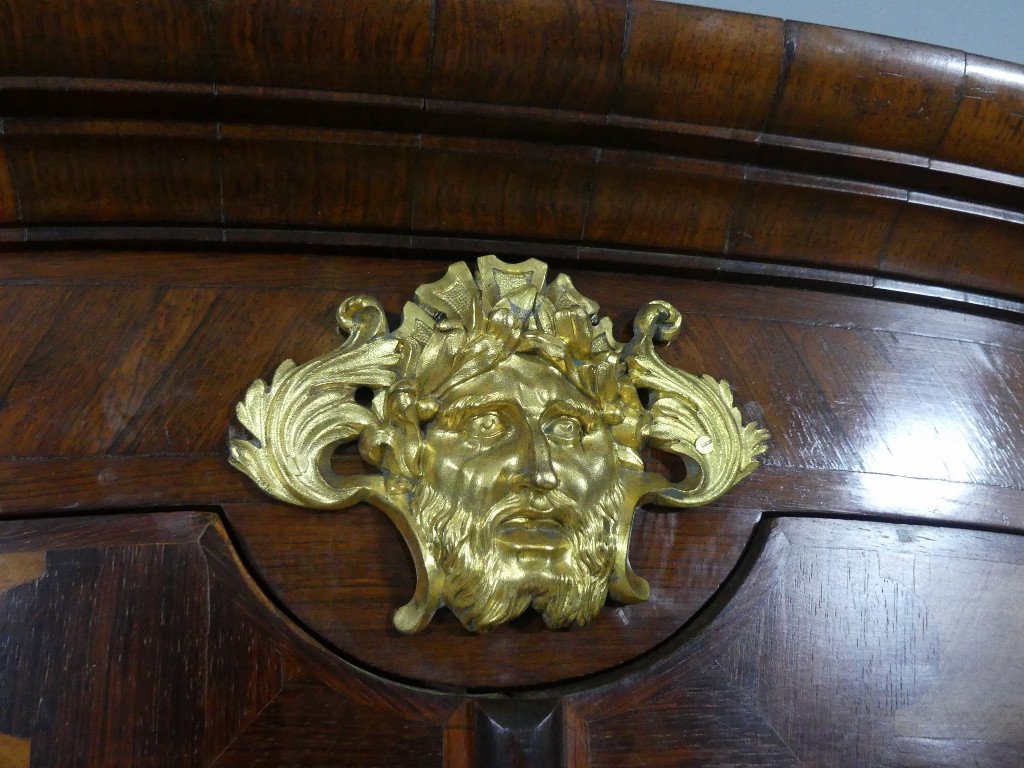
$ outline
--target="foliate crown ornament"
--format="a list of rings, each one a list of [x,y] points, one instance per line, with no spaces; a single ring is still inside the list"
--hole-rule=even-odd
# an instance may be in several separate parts
[[[273,497],[300,506],[334,511],[365,501],[383,510],[402,532],[418,571],[415,594],[394,616],[395,627],[408,634],[422,629],[443,604],[471,631],[483,631],[535,608],[551,628],[585,625],[596,616],[608,597],[627,604],[649,598],[649,584],[632,572],[626,555],[635,508],[645,502],[689,508],[711,502],[756,468],[770,435],[753,423],[743,424],[727,382],[678,370],[662,361],[652,345],[674,339],[682,325],[679,312],[665,301],[652,301],[637,313],[633,339],[624,345],[614,339],[611,321],[562,274],[546,283],[547,265],[535,259],[511,265],[493,256],[482,256],[474,275],[464,261],[451,266],[443,279],[420,287],[405,306],[401,325],[391,333],[380,303],[369,297],[351,297],[337,309],[338,326],[349,336],[338,349],[301,365],[286,359],[269,383],[254,381],[237,407],[238,418],[254,438],[230,440],[230,461]],[[677,482],[645,469],[640,451],[645,445],[683,457],[687,475]],[[340,446],[357,441],[361,456],[380,472],[342,477],[332,469],[331,458]],[[373,400],[356,396],[369,388]]]

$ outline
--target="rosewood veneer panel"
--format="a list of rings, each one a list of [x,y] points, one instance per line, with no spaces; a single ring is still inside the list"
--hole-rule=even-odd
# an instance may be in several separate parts
[[[404,720],[347,699],[314,678],[296,675],[211,764],[211,768],[254,768],[298,765],[304,768],[336,768],[340,766],[375,768],[379,766],[439,768],[443,765],[443,733],[441,727]]]
[[[432,0],[400,0],[386,3],[375,0],[316,0],[312,2],[282,0],[254,3],[241,0],[215,0],[211,3],[216,51],[218,83],[423,96],[428,74],[432,31]]]
[[[690,643],[629,679],[569,698],[579,718],[588,723],[591,766],[696,766],[711,763],[783,766],[814,765],[843,766],[886,765],[959,768],[964,765],[1009,766],[1024,760],[1024,712],[1019,694],[1024,672],[1016,660],[1022,614],[1007,608],[1024,573],[1024,542],[1016,536],[911,526],[783,518],[767,529],[763,547],[739,588],[723,599],[714,617],[694,632]]]
[[[253,254],[237,260],[198,254],[147,253],[127,260],[108,255],[52,255],[47,259],[12,257],[0,264],[0,305],[11,322],[37,328],[3,360],[2,379],[10,382],[0,412],[5,458],[0,470],[4,512],[113,504],[224,504],[250,561],[279,599],[344,656],[407,679],[472,688],[529,685],[592,674],[625,662],[670,637],[723,584],[761,510],[844,512],[1018,528],[1024,469],[1019,425],[1024,419],[1024,337],[1018,324],[942,310],[805,290],[712,283],[656,275],[570,270],[579,289],[600,302],[623,334],[637,306],[655,296],[674,302],[683,311],[684,333],[662,353],[669,363],[727,378],[736,389],[738,407],[773,431],[773,443],[763,468],[707,513],[648,512],[637,523],[631,556],[638,571],[651,579],[656,598],[647,604],[607,610],[588,633],[569,637],[541,631],[536,616],[479,642],[465,634],[449,616],[408,642],[391,630],[387,616],[411,593],[412,569],[397,534],[381,514],[363,509],[326,515],[258,500],[258,492],[226,464],[225,449],[234,403],[252,378],[266,378],[288,356],[302,362],[338,344],[333,327],[335,305],[352,293],[374,294],[394,314],[416,286],[440,276],[443,263],[401,259]],[[359,459],[341,455],[340,470],[359,470]],[[519,646],[538,651],[520,657]]]
[[[0,301],[0,324],[9,329],[17,329],[16,333],[10,333],[6,344],[0,346],[0,391],[5,401],[12,385],[33,351],[50,328],[57,323],[62,308],[68,296],[66,289],[59,286],[25,286],[17,292],[7,292]]]
[[[149,392],[144,403],[108,447],[110,453],[121,454],[208,452],[223,455],[235,394],[243,392],[254,377],[251,367],[239,364],[240,357],[260,367],[256,377],[269,378],[280,362],[293,355],[304,360],[326,352],[339,342],[333,326],[335,308],[349,293],[292,291],[220,292],[207,315]]]
[[[395,314],[416,287],[443,274],[440,262],[389,259],[253,255],[243,259],[150,253],[128,260],[88,255],[4,261],[8,284],[0,287],[0,303],[10,324],[31,329],[1,357],[0,382],[7,382],[0,422],[6,458],[78,457],[184,454],[223,456],[233,405],[252,378],[268,378],[283,359],[307,360],[337,345],[333,309],[348,295],[364,292],[377,297]],[[1006,488],[1024,488],[1021,438],[1011,425],[1024,421],[1022,378],[1008,373],[1022,366],[1024,340],[1019,325],[974,317],[965,332],[964,316],[949,310],[915,308],[876,299],[834,297],[817,291],[716,284],[663,276],[569,270],[580,289],[600,302],[623,334],[637,307],[655,296],[671,301],[683,311],[684,333],[663,352],[669,363],[727,378],[737,390],[738,404],[773,432],[774,443],[765,461],[773,467],[905,475],[926,480],[987,483]],[[24,298],[25,281],[43,283]],[[934,448],[936,460],[929,465],[921,456]],[[37,418],[45,402],[48,418]]]
[[[403,135],[303,130],[281,130],[225,126],[222,132],[222,167],[224,190],[224,218],[226,223],[236,224],[297,225],[400,230],[411,228],[413,193],[416,180],[417,142],[414,137]]]
[[[617,113],[660,120],[713,125],[755,131],[761,129],[767,119],[783,62],[783,24],[780,19],[736,13],[709,13],[705,9],[649,0],[636,0],[630,4],[630,27],[620,89],[614,108]]]
[[[858,32],[795,22],[786,22],[786,47],[790,52],[777,101],[766,129],[770,132],[926,155],[935,150],[950,123],[962,94],[965,60],[963,52]]]
[[[34,765],[64,765],[69,755],[81,766],[151,764],[155,755],[181,766],[204,764],[279,690],[282,659],[226,601],[227,595],[211,595],[208,571],[197,541],[208,520],[186,513],[172,516],[10,523],[2,525],[0,569],[27,553],[38,554],[40,567],[33,577],[0,593],[0,668],[5,684],[0,690],[0,731],[28,739]],[[163,632],[167,626],[176,626],[180,633]],[[230,657],[245,659],[245,664],[231,663]]]
[[[9,455],[84,455],[102,453],[144,406],[147,394],[165,375],[212,306],[214,292],[194,289],[161,289],[127,292],[122,287],[108,285],[85,294],[76,293],[64,296],[57,307],[55,297],[39,296],[39,289],[27,291],[39,300],[16,324],[38,317],[38,326],[28,332],[25,343],[14,343],[15,359],[24,361],[21,372],[4,391],[4,415],[15,427],[10,435]],[[72,414],[92,414],[94,418],[67,418]],[[33,344],[33,352],[17,349]]]
[[[0,7],[0,72],[6,75],[62,76],[148,80],[168,80],[213,83],[213,60],[207,4],[174,0],[148,0],[144,3],[112,2],[108,0],[77,0],[73,4],[56,0],[9,0]]]
[[[963,164],[996,169],[1009,173],[1024,174],[1024,66],[968,54],[964,93],[954,118],[937,151],[939,157]]]
[[[33,764],[93,766],[130,765],[337,765],[342,754],[346,765],[440,765],[442,725],[454,703],[368,679],[314,648],[273,610],[242,573],[213,514],[169,513],[0,523],[0,573],[13,578],[0,579],[0,671],[6,684],[0,688],[0,747],[16,742],[30,752]]]
[[[549,690],[543,699],[477,699],[429,693],[366,676],[323,654],[262,599],[239,566],[214,516],[197,512],[7,522],[0,524],[0,667],[14,684],[0,690],[0,743],[50,765],[73,753],[79,765],[108,765],[171,757],[177,765],[338,765],[442,765],[442,755],[485,725],[465,723],[464,707],[482,708],[507,726],[509,748],[525,748],[536,735],[527,713],[552,712],[547,737],[568,750],[572,765],[687,766],[727,760],[740,765],[875,765],[942,766],[1014,764],[1022,757],[1021,668],[1014,662],[1022,618],[1004,603],[1024,572],[1024,546],[1019,536],[845,520],[780,518],[763,526],[742,567],[700,621],[649,658],[592,681],[594,688]],[[449,754],[447,760],[471,760],[473,745]],[[584,640],[587,630],[548,636]],[[156,631],[170,624],[181,634]]]
[[[512,3],[489,0],[438,0],[429,97],[440,99],[549,107],[572,110],[604,112],[608,109],[621,67],[627,3],[623,0],[566,0],[554,4],[545,0],[522,0]]]
[[[634,569],[651,583],[651,600],[632,606],[607,606],[591,624],[581,631],[551,632],[533,611],[496,631],[478,635],[468,633],[448,610],[439,611],[428,627],[413,636],[402,636],[391,624],[391,614],[414,593],[414,569],[397,529],[378,511],[364,504],[342,513],[318,512],[270,502],[225,506],[230,525],[237,532],[248,558],[273,593],[307,626],[347,657],[375,670],[448,689],[535,686],[590,674],[624,663],[668,638],[708,601],[728,575],[747,542],[759,514],[742,510],[672,513],[660,511],[640,512],[634,526],[629,557]]]

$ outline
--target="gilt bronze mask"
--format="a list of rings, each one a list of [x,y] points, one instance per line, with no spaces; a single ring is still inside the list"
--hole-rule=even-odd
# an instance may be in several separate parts
[[[464,261],[451,266],[443,279],[420,287],[405,308],[400,326],[390,333],[382,307],[373,299],[354,296],[338,308],[338,323],[349,338],[336,350],[301,365],[285,360],[268,385],[257,379],[237,407],[238,418],[255,439],[231,439],[231,462],[277,499],[307,507],[336,511],[364,500],[385,511],[401,531],[417,565],[417,588],[411,601],[394,613],[395,627],[407,633],[422,629],[441,605],[449,607],[469,631],[483,631],[535,608],[552,628],[584,625],[596,616],[608,597],[628,603],[646,600],[650,586],[631,571],[626,554],[635,508],[645,502],[688,508],[713,501],[755,468],[769,435],[755,424],[743,424],[727,383],[674,368],[661,361],[652,344],[672,339],[680,329],[680,313],[665,302],[653,301],[637,313],[632,340],[624,344],[614,339],[611,322],[562,275],[546,283],[546,264],[532,259],[514,265],[486,255],[478,260],[475,276]],[[645,469],[640,450],[646,445],[681,456],[689,469],[678,482]],[[361,456],[380,473],[339,477],[330,465],[337,447],[357,441]],[[356,397],[359,390],[373,392],[371,401]]]

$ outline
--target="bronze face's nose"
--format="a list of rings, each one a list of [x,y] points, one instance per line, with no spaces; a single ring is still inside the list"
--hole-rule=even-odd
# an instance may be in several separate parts
[[[537,488],[547,491],[554,490],[558,485],[558,479],[555,473],[546,437],[539,425],[531,425],[531,463],[528,469],[531,480]]]

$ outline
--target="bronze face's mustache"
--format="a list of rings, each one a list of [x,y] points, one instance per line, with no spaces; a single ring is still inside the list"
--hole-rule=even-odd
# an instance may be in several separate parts
[[[556,489],[543,492],[519,491],[510,494],[499,501],[488,510],[484,522],[486,528],[493,529],[501,526],[516,518],[552,520],[564,528],[572,527],[582,518],[581,512],[575,500]]]

